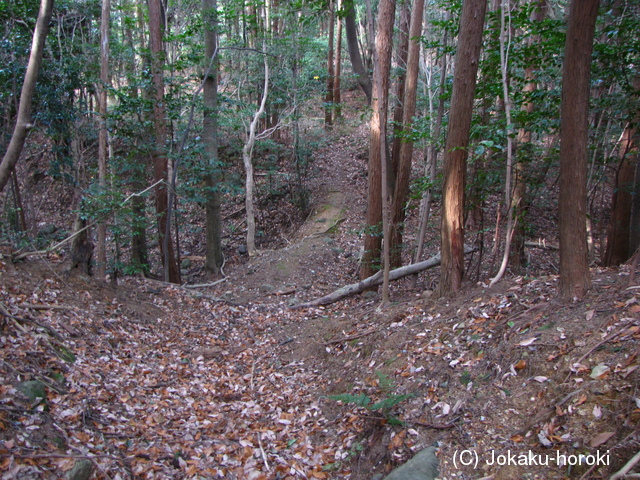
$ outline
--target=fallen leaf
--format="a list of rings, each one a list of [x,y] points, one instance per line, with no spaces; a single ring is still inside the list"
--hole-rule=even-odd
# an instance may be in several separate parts
[[[528,338],[523,340],[518,343],[517,346],[529,346],[533,344],[537,339],[537,337],[530,337]]]
[[[599,364],[593,368],[591,372],[590,377],[593,379],[597,379],[601,378],[605,375],[610,371],[610,367],[605,364]]]
[[[591,440],[590,445],[593,448],[597,447],[607,442],[615,433],[616,432],[602,432],[596,436]]]
[[[596,404],[593,409],[593,414],[594,418],[598,419],[601,418],[602,414],[601,408],[600,406]]]

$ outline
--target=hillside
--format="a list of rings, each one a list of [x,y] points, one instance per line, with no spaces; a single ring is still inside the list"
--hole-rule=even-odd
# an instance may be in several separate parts
[[[553,251],[533,249],[531,270],[522,276],[510,275],[494,287],[470,283],[454,298],[431,299],[428,291],[437,279],[437,271],[426,271],[413,289],[408,279],[393,283],[391,307],[381,309],[378,295],[368,292],[325,307],[306,309],[289,308],[355,281],[365,207],[367,130],[353,117],[330,134],[313,163],[311,214],[253,259],[239,254],[230,242],[224,280],[203,275],[198,251],[192,250],[190,285],[180,287],[138,277],[122,277],[114,286],[66,269],[63,252],[12,263],[12,251],[4,246],[0,263],[1,360],[0,367],[0,470],[7,479],[60,478],[83,459],[92,462],[95,479],[210,478],[243,479],[327,478],[363,480],[388,471],[437,441],[441,479],[610,478],[638,451],[640,304],[629,267],[592,270],[593,288],[585,300],[568,305],[557,303]],[[596,465],[557,465],[559,457],[599,459]],[[436,219],[429,254],[437,253]],[[198,249],[196,236],[188,241]]]

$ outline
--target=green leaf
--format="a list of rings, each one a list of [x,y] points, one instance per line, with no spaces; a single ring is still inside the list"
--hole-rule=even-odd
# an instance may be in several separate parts
[[[392,407],[405,400],[413,396],[412,394],[407,394],[403,395],[394,395],[389,397],[374,404],[369,407],[370,410],[376,410],[380,409],[385,410],[391,409]]]
[[[352,403],[358,406],[363,407],[367,407],[371,403],[371,399],[365,394],[356,395],[348,394],[342,394],[338,395],[334,395],[327,397],[336,401],[341,401],[345,403]]]

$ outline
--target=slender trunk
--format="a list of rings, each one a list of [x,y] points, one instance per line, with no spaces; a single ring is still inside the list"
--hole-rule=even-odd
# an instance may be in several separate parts
[[[329,22],[329,29],[327,71],[327,79],[325,101],[325,128],[330,128],[333,123],[333,110],[334,78],[334,36],[335,14],[335,7],[334,0],[329,0],[329,7],[330,11]]]
[[[591,57],[599,0],[571,0],[562,81],[560,164],[559,222],[560,252],[560,270],[559,293],[560,298],[566,301],[583,298],[590,286],[586,225],[587,215],[587,155]]]
[[[619,151],[620,163],[617,170],[615,187],[612,200],[611,211],[611,217],[607,239],[607,245],[604,257],[602,261],[603,266],[614,266],[619,265],[627,261],[634,252],[630,249],[631,229],[630,223],[633,201],[633,194],[636,166],[640,157],[634,143],[636,132],[636,127],[629,123],[622,134],[622,140],[619,145]]]
[[[391,235],[392,267],[399,267],[402,263],[402,236],[404,228],[405,211],[409,190],[413,151],[413,141],[406,139],[399,144],[395,187],[393,197],[391,225],[392,231]],[[409,132],[413,127],[413,118],[415,114],[416,106],[420,52],[420,36],[422,28],[422,22],[424,7],[424,0],[414,0],[413,9],[411,15],[411,24],[409,33],[410,43],[408,47],[406,76],[403,101],[404,106],[401,121],[403,132]]]
[[[381,154],[384,150],[386,158],[386,129],[391,52],[392,34],[395,12],[395,1],[389,0],[384,0],[379,4],[378,19],[378,34],[376,38],[376,67],[379,81],[374,82],[370,136],[368,188],[367,230],[364,241],[364,252],[360,274],[361,278],[366,278],[372,275],[379,265],[381,249],[381,240],[384,233],[383,217],[382,174],[382,161]]]
[[[422,255],[433,195],[433,185],[435,181],[437,166],[438,146],[444,111],[445,103],[444,92],[447,75],[447,56],[445,52],[448,41],[446,31],[443,40],[443,51],[441,57],[439,91],[438,97],[439,99],[438,108],[435,122],[432,122],[432,130],[431,139],[427,147],[425,169],[425,174],[429,179],[429,188],[423,193],[420,206],[420,217],[417,240],[416,252],[413,261],[415,263],[419,261]],[[429,96],[431,103],[432,95]]]
[[[264,71],[265,77],[262,97],[259,109],[256,112],[250,125],[245,144],[242,150],[242,154],[245,171],[245,203],[247,230],[247,251],[250,256],[255,256],[257,252],[255,244],[255,218],[253,197],[254,183],[252,157],[253,149],[256,139],[256,128],[261,116],[264,113],[268,94],[270,72],[266,52],[266,43],[263,43],[264,57]]]
[[[487,4],[486,0],[467,0],[463,3],[460,24],[460,31],[455,61],[455,69],[447,138],[445,149],[445,173],[443,189],[442,228],[442,257],[440,281],[437,293],[442,296],[460,289],[464,273],[464,200],[469,139],[478,64],[481,48],[485,13]]]
[[[342,27],[343,23],[339,17],[337,24],[335,56],[334,78],[333,93],[334,113],[336,119],[341,118],[342,114],[341,109],[341,73],[342,51]],[[338,10],[340,10],[342,5],[341,0],[338,0]]]
[[[106,186],[108,147],[107,112],[107,104],[109,80],[109,32],[110,10],[110,0],[102,0],[101,25],[101,53],[100,84],[98,90],[99,97],[98,101],[99,111],[98,158],[98,178],[101,194],[106,196]],[[96,273],[98,280],[105,280],[107,263],[106,245],[107,229],[105,219],[99,219],[97,226]]]
[[[217,31],[217,0],[203,0],[203,8],[205,47],[205,52],[203,96],[204,105],[203,118],[203,137],[205,148],[207,167],[206,185],[207,189],[206,196],[206,268],[213,273],[219,273],[224,261],[222,246],[222,222],[221,215],[220,170],[218,154],[217,102],[218,92],[217,68],[218,64],[217,57],[218,42]]]
[[[155,149],[153,153],[154,177],[155,182],[160,181],[155,188],[155,199],[159,242],[163,266],[163,280],[175,283],[180,283],[180,273],[173,249],[173,243],[167,232],[168,220],[167,216],[168,210],[168,160],[165,149],[166,131],[166,111],[164,95],[164,82],[163,73],[164,59],[163,36],[163,11],[161,0],[149,0],[149,31],[150,35],[149,44],[151,56],[152,81],[154,90],[153,107],[154,132],[155,136]]]
[[[355,17],[355,10],[352,2],[345,16],[345,28],[346,32],[347,46],[353,70],[357,81],[367,98],[367,103],[371,105],[372,97],[372,87],[371,80],[363,62],[361,53],[358,45],[356,24]]]
[[[10,142],[0,165],[0,192],[3,191],[20,156],[28,131],[32,128],[31,121],[31,108],[44,47],[50,23],[54,0],[42,0],[34,32],[29,60],[23,83],[15,126]]]

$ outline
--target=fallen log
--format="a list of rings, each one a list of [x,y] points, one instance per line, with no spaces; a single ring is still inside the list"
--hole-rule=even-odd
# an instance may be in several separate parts
[[[357,283],[344,286],[320,298],[307,302],[292,306],[291,309],[298,309],[314,307],[333,303],[346,297],[354,294],[362,292],[368,288],[382,284],[383,280],[383,270]],[[441,260],[440,254],[438,254],[424,261],[401,267],[390,271],[388,280],[393,281],[409,275],[417,274],[422,271],[439,265]],[[465,255],[474,251],[476,249],[465,245]]]

